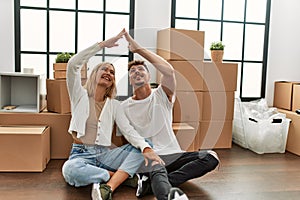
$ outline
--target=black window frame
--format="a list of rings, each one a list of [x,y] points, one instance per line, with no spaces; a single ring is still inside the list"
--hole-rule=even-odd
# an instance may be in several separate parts
[[[120,12],[106,11],[106,2],[107,0],[103,0],[103,11],[79,10],[78,7],[78,0],[74,0],[75,2],[75,9],[55,8],[50,8],[50,0],[47,0],[47,7],[41,7],[21,6],[20,1],[22,0],[14,0],[14,18],[15,22],[14,26],[15,30],[15,72],[21,72],[21,54],[37,54],[46,55],[47,71],[46,77],[49,78],[50,69],[49,67],[51,63],[50,59],[50,55],[56,55],[62,52],[50,52],[50,46],[49,37],[50,39],[49,30],[49,25],[50,27],[49,20],[50,17],[49,12],[52,11],[62,11],[75,12],[75,42],[74,40],[75,46],[74,51],[69,53],[78,53],[78,12],[93,13],[99,13],[103,14],[103,36],[102,40],[105,40],[105,26],[105,22],[106,14],[110,14],[129,15],[129,30],[133,30],[134,30],[134,26],[135,0],[129,0],[130,4],[130,9],[129,13]],[[21,51],[21,21],[20,17],[21,9],[26,9],[45,10],[47,13],[47,49],[45,52],[39,51]],[[96,56],[102,56],[102,61],[105,61],[105,56],[116,57],[128,57],[128,61],[133,60],[133,53],[129,52],[125,55],[109,54],[105,53],[105,49],[103,49],[101,53]],[[117,99],[124,100],[131,96],[133,92],[128,80],[128,87],[127,96],[117,96]],[[130,31],[130,35],[134,38],[134,32]]]
[[[240,79],[239,98],[243,101],[250,101],[265,98],[266,88],[267,63],[268,57],[269,35],[270,20],[271,4],[271,0],[267,0],[266,10],[266,14],[265,23],[246,22],[247,0],[245,0],[245,5],[244,20],[243,22],[237,21],[225,20],[223,19],[224,11],[224,0],[222,0],[221,20],[211,19],[200,19],[200,10],[201,0],[198,0],[198,14],[198,18],[176,17],[176,0],[172,0],[171,9],[171,28],[176,28],[176,19],[191,20],[197,20],[197,30],[199,30],[201,21],[212,21],[221,23],[220,40],[222,42],[223,28],[223,24],[227,22],[234,23],[238,23],[243,24],[243,33],[242,56],[242,60],[228,60],[224,59],[225,62],[237,62],[241,63],[241,72]],[[262,61],[244,60],[245,42],[245,28],[246,24],[263,25],[265,26],[264,43],[263,48],[263,56]],[[242,97],[243,83],[243,73],[244,63],[262,63],[261,92],[259,97]],[[205,61],[210,61],[210,59],[205,59]]]

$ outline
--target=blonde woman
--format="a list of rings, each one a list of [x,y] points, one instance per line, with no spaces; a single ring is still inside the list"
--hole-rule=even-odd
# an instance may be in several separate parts
[[[124,181],[129,177],[132,177],[143,162],[147,165],[149,160],[153,160],[162,164],[164,163],[154,152],[150,146],[135,130],[129,123],[120,104],[120,102],[114,99],[116,93],[115,72],[114,66],[110,63],[105,62],[99,64],[92,70],[91,74],[84,87],[81,84],[80,72],[83,65],[93,56],[102,49],[118,46],[117,42],[126,33],[123,29],[118,35],[109,39],[93,45],[73,56],[68,63],[67,72],[67,85],[71,103],[72,116],[69,128],[69,133],[72,134],[74,140],[69,158],[63,165],[62,172],[66,182],[75,187],[85,186],[93,183],[92,195],[92,199],[98,199],[108,200],[112,199],[112,192]],[[127,144],[113,149],[111,140],[114,123],[116,124],[130,144]]]

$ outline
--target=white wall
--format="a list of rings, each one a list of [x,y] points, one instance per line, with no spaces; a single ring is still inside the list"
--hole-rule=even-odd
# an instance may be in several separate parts
[[[300,36],[300,29],[298,19],[300,19],[300,0],[272,0],[270,32],[269,49],[266,94],[266,98],[270,107],[273,103],[274,80],[300,80],[300,65],[298,59],[297,59],[300,55],[298,48],[300,45],[299,34]],[[155,52],[156,42],[156,31],[170,26],[170,18],[171,0],[136,0],[135,27],[135,37],[138,42],[145,47]],[[13,1],[9,0],[0,0],[0,42],[1,46],[0,51],[0,58],[1,62],[0,67],[0,72],[7,71],[14,71],[14,18]],[[153,68],[151,68],[152,74],[156,74]],[[155,77],[154,75],[150,81],[155,81]]]
[[[299,51],[300,41],[299,39],[300,33],[299,21],[300,17],[300,0],[273,0],[272,3],[270,29],[269,51],[268,62],[267,80],[266,91],[266,98],[268,105],[273,106],[274,85],[274,81],[281,80],[288,80],[292,81],[296,80],[300,81],[300,65],[299,61],[300,55],[300,49]]]
[[[136,5],[135,10],[136,10],[135,15],[135,40],[139,43],[144,47],[156,53],[156,39],[157,31],[161,29],[170,27],[171,17],[171,0],[139,0],[135,1]],[[151,73],[151,82],[156,82],[156,72],[154,68],[150,65],[149,69]],[[140,57],[136,56],[135,58],[137,59]]]
[[[0,56],[0,72],[13,72],[14,70],[14,6],[13,8],[14,1],[10,0],[1,0],[0,3]]]

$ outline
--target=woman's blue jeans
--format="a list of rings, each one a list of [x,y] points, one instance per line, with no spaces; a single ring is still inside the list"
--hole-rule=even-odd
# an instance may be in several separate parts
[[[64,177],[66,182],[76,187],[90,185],[88,184],[107,182],[110,178],[109,171],[114,172],[118,170],[122,170],[129,174],[130,177],[132,177],[144,161],[144,158],[140,150],[136,148],[129,144],[124,145],[113,149],[106,147],[98,145],[93,145],[75,144],[73,143],[70,155],[68,160],[64,164],[62,168],[62,173]]]

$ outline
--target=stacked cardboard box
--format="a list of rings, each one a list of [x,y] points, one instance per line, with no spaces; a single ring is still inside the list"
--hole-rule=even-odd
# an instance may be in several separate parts
[[[54,75],[54,79],[47,79],[46,81],[47,95],[47,110],[51,112],[61,113],[62,114],[69,113],[71,112],[70,101],[67,89],[66,80],[66,75],[67,63],[54,63],[53,65]],[[81,81],[82,85],[84,85],[87,79],[87,66],[86,64],[82,67],[81,72]]]
[[[47,126],[5,126],[1,125],[0,128],[0,171],[3,172],[42,172],[45,168],[50,159],[50,128]]]
[[[65,81],[66,77],[67,63],[54,63],[53,66],[54,79],[59,80],[64,79]],[[87,78],[87,66],[86,64],[82,67],[81,72],[81,77],[83,80]]]
[[[287,141],[286,148],[287,151],[300,155],[300,115],[295,112],[296,110],[300,109],[300,82],[290,81],[277,81],[275,82],[274,93],[274,99],[273,106],[279,108],[279,112],[285,113],[287,118],[291,119],[291,123],[289,128]]]
[[[196,130],[196,136],[194,137],[193,144],[195,150],[199,149],[222,148],[231,148],[232,138],[232,125],[234,105],[234,91],[236,90],[237,72],[237,64],[233,63],[220,63],[204,62],[204,31],[198,31],[186,30],[180,29],[170,28],[158,31],[157,40],[157,53],[165,59],[174,67],[177,82],[176,95],[176,100],[174,104],[173,119],[173,123],[187,123],[193,126]],[[158,72],[157,77],[157,82],[160,83],[160,75]]]
[[[2,126],[47,126],[51,129],[50,148],[50,153],[51,159],[64,159],[68,158],[71,149],[71,145],[73,140],[71,136],[68,132],[69,125],[71,117],[71,113],[65,114],[61,114],[44,111],[38,113],[20,113],[0,112],[0,121]],[[28,141],[27,145],[31,146],[35,146],[38,144],[33,142]],[[9,152],[5,150],[4,152]]]

